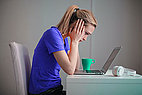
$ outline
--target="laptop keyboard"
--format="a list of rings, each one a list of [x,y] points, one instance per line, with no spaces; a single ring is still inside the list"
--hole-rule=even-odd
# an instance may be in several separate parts
[[[101,73],[101,71],[99,70],[86,70],[87,73]]]

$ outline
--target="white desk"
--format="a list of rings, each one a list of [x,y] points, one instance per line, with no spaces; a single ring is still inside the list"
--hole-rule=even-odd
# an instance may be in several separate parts
[[[135,75],[137,76],[128,76],[118,77],[114,77],[111,72],[111,70],[107,70],[109,71],[104,75],[68,75],[66,81],[66,85],[67,87],[66,92],[67,90],[67,95],[142,95],[142,76],[137,74]]]

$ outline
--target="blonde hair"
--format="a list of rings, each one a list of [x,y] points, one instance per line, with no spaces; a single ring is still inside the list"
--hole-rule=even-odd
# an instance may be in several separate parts
[[[65,13],[61,20],[57,25],[58,28],[62,35],[63,34],[68,34],[68,32],[70,25],[76,21],[78,20],[76,19],[83,19],[84,23],[85,21],[85,25],[87,25],[89,23],[93,25],[95,28],[97,26],[97,22],[92,12],[88,10],[82,9],[78,9],[80,8],[76,5],[73,5],[69,7]]]

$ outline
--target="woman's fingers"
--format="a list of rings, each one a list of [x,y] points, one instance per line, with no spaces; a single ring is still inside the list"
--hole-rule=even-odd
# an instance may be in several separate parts
[[[78,33],[81,33],[84,25],[84,21],[82,19],[78,19],[76,25],[75,24],[76,29],[74,30]]]
[[[81,31],[82,36],[85,32],[84,33],[85,29],[85,27],[84,25]]]
[[[82,23],[82,19],[80,20],[79,21],[77,29],[77,32],[80,33],[80,31]]]
[[[80,30],[78,30],[82,33],[84,26],[84,22],[83,19],[80,27]]]
[[[78,19],[75,25],[74,30],[77,31],[79,20],[80,19]]]
[[[80,26],[81,22],[81,20],[79,18],[79,22],[77,26],[77,33],[79,33]]]

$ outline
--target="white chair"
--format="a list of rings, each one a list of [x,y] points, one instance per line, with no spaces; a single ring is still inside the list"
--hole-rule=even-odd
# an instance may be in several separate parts
[[[31,68],[30,60],[28,50],[27,48],[20,44],[15,42],[12,42],[9,44],[10,48],[12,57],[13,65],[14,72],[16,84],[16,95],[28,95],[28,86],[30,74]]]

